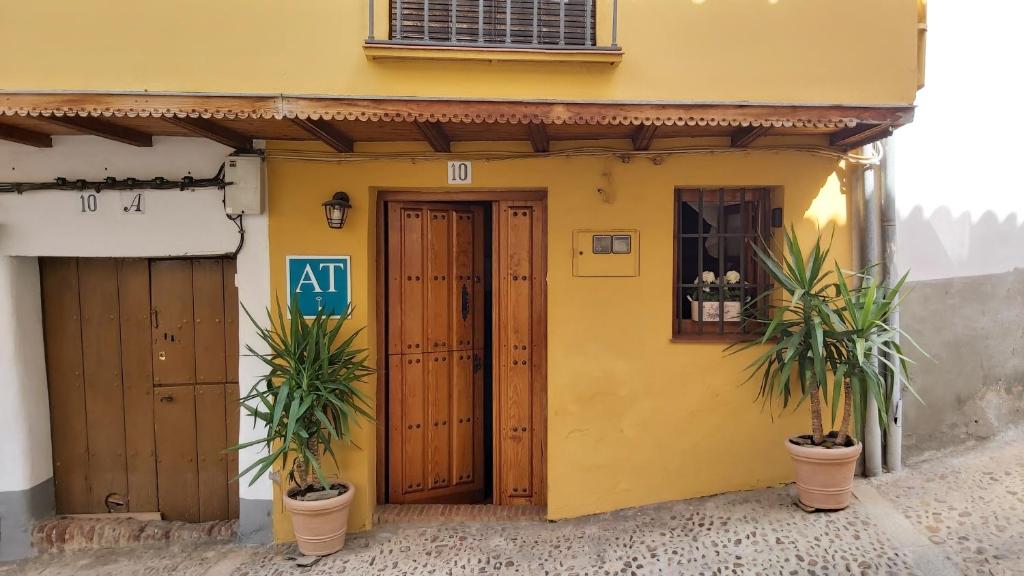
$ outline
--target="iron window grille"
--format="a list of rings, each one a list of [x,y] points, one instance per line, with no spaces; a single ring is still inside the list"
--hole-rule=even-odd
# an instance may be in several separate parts
[[[419,45],[501,47],[555,49],[596,49],[596,0],[390,0],[390,43]],[[613,20],[617,20],[617,0]],[[613,48],[615,43],[613,22]]]
[[[675,201],[673,305],[673,338],[685,340],[737,340],[758,330],[759,324],[751,321],[751,316],[763,316],[767,308],[767,298],[758,298],[772,289],[768,275],[759,264],[751,244],[761,242],[770,235],[771,191],[766,188],[688,188],[676,190]],[[705,271],[713,274],[716,282],[709,284],[701,281]],[[740,278],[730,284],[726,279],[735,280],[735,273]]]

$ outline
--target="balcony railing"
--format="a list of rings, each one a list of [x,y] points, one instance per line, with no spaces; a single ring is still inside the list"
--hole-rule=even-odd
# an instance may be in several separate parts
[[[597,0],[390,0],[390,38],[386,40],[374,39],[374,0],[369,0],[369,43],[379,43],[427,46],[538,49],[549,50],[617,50],[617,22],[618,0],[612,0],[610,46],[597,46]]]

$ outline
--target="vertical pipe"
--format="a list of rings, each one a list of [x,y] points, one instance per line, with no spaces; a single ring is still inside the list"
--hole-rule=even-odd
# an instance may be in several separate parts
[[[565,17],[566,1],[568,0],[560,0],[559,5],[559,45],[564,47],[565,43],[565,23],[566,15]]]
[[[881,260],[881,223],[880,172],[876,165],[867,165],[862,169],[864,205],[863,220],[862,266],[871,267],[870,275],[877,279]],[[882,443],[881,428],[878,418],[878,406],[873,395],[868,394],[865,412],[863,440],[864,446],[864,475],[870,477],[879,475],[883,472],[882,465]]]
[[[368,0],[368,40],[374,40],[374,30],[375,24],[374,20],[375,0]]]
[[[591,26],[592,20],[593,0],[584,0],[585,4],[585,46],[590,46],[592,42],[592,28]]]
[[[430,9],[429,0],[424,0],[424,12],[423,16],[424,40],[429,40],[430,36]]]
[[[611,45],[614,49],[618,47],[617,38],[618,10],[618,0],[613,0],[612,27],[612,40]]]
[[[483,44],[484,42],[484,0],[479,0],[478,5],[478,43]]]
[[[402,0],[396,0],[396,18],[395,35],[394,39],[401,40],[403,36],[403,20],[404,16],[403,9],[403,4]]]
[[[457,0],[452,0],[451,9],[451,26],[450,41],[453,43],[457,42],[457,17],[458,5]]]
[[[506,44],[511,44],[511,4],[512,0],[506,0]]]
[[[539,10],[539,0],[533,0],[532,25],[532,43],[537,46],[538,42],[538,28],[539,20],[538,22]]]
[[[881,227],[884,269],[884,284],[887,288],[892,286],[897,282],[900,275],[896,261],[897,239],[897,221],[895,175],[895,143],[892,137],[883,140],[882,177],[883,184],[881,212]],[[886,465],[888,472],[899,472],[902,468],[902,376],[899,371],[890,369],[890,402],[885,443]],[[899,306],[895,305],[887,322],[894,328],[899,330]],[[890,357],[889,361],[895,366],[899,366],[899,359]]]

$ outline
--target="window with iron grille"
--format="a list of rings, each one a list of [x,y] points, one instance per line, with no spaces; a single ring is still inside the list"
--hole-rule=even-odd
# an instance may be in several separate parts
[[[391,40],[417,44],[502,46],[552,48],[582,48],[595,46],[595,29],[596,13],[595,0],[390,0]]]
[[[699,188],[701,189],[676,189],[675,217],[673,336],[677,339],[738,339],[758,328],[755,323],[744,321],[744,309],[754,302],[763,310],[766,302],[756,299],[771,288],[767,274],[762,270],[751,245],[762,241],[770,232],[771,193],[767,188]],[[758,310],[750,308],[745,315]]]

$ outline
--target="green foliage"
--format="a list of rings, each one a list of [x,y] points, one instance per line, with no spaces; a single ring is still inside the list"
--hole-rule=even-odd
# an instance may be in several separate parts
[[[845,274],[836,263],[831,269],[827,266],[831,245],[823,246],[821,236],[806,254],[800,245],[793,229],[785,232],[783,258],[776,258],[768,246],[754,246],[756,255],[776,286],[776,292],[763,294],[757,300],[769,299],[767,318],[749,318],[749,322],[764,327],[759,338],[729,346],[730,354],[754,348],[761,352],[747,368],[750,372],[749,380],[760,377],[758,397],[768,410],[776,398],[783,410],[796,400],[797,407],[810,398],[812,402],[812,426],[819,431],[822,417],[817,406],[818,395],[831,406],[832,425],[836,422],[844,383],[850,386],[852,401],[844,406],[843,422],[848,422],[847,406],[852,405],[858,429],[863,424],[868,396],[874,397],[878,404],[878,418],[884,429],[886,425],[891,391],[887,387],[885,367],[906,377],[908,361],[898,341],[900,334],[913,343],[907,335],[885,323],[899,300],[899,293],[906,281],[906,276],[890,289],[881,288],[866,270],[853,275]],[[849,276],[862,278],[861,287],[850,289]],[[757,310],[756,300],[746,310]]]
[[[332,441],[350,441],[351,426],[359,416],[372,420],[369,403],[356,386],[375,371],[366,362],[366,350],[354,347],[361,328],[343,339],[341,335],[352,309],[342,318],[333,321],[321,310],[311,319],[304,318],[296,301],[292,301],[287,320],[278,301],[275,314],[267,309],[268,327],[261,326],[245,308],[246,313],[269,352],[262,353],[247,344],[249,354],[260,359],[267,370],[249,394],[240,399],[242,407],[254,418],[254,425],[261,424],[267,429],[265,438],[233,446],[235,450],[263,444],[268,452],[240,473],[239,478],[255,470],[250,486],[278,461],[284,467],[290,454],[293,458],[289,478],[301,488],[309,484],[309,472],[313,473],[322,486],[328,485],[321,466],[321,447],[337,463]]]

